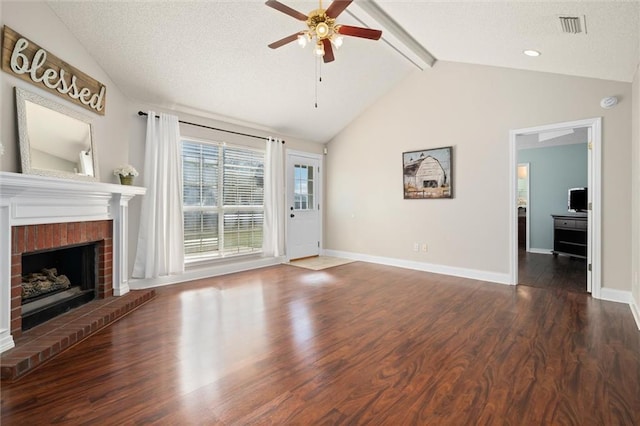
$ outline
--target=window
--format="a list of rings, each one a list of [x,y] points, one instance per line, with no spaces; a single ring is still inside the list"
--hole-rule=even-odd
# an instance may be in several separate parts
[[[206,143],[183,139],[182,144],[183,168],[184,237],[185,257],[186,261],[260,252],[262,248],[262,235],[264,212],[263,202],[264,164],[264,152],[240,147],[232,147],[219,143]]]
[[[314,210],[313,192],[314,184],[314,166],[294,164],[294,210]]]

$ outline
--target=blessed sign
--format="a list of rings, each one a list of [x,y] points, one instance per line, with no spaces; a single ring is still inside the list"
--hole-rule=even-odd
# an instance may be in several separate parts
[[[84,107],[101,115],[105,115],[105,108],[106,86],[77,69],[71,66],[22,36],[5,25],[3,31],[2,58],[2,67],[4,71]]]

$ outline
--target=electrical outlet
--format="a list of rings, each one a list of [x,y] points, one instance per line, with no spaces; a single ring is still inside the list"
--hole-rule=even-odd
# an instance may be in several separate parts
[[[428,247],[427,243],[423,243],[422,246],[422,252],[428,252]]]
[[[415,242],[417,243],[414,243],[413,247],[413,251],[416,252],[418,252],[420,250],[419,245],[419,243]]]

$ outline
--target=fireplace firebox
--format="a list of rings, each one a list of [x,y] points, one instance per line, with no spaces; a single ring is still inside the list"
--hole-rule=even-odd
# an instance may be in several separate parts
[[[97,256],[97,243],[93,243],[22,254],[22,278],[21,289],[22,311],[22,331],[27,330],[69,310],[93,300],[96,296],[96,284],[98,279]]]

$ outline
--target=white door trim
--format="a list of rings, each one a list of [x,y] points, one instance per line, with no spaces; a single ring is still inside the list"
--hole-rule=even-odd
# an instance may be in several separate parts
[[[518,281],[517,211],[513,206],[517,201],[517,155],[516,136],[581,127],[589,128],[591,148],[589,152],[588,172],[589,199],[593,208],[589,211],[588,232],[590,244],[588,248],[588,263],[592,264],[591,275],[591,291],[594,298],[601,299],[601,273],[602,257],[601,224],[602,213],[601,202],[601,181],[602,117],[594,118],[514,130],[509,131],[509,174],[510,186],[508,204],[509,208],[510,262],[510,284],[516,285]]]
[[[292,155],[313,159],[318,161],[320,169],[319,179],[317,181],[318,187],[317,198],[317,202],[320,207],[319,210],[319,237],[320,243],[319,252],[322,253],[324,245],[323,240],[324,207],[323,200],[324,176],[324,156],[321,154],[312,153],[290,149],[286,149],[286,159],[285,170],[288,171],[291,166],[290,159]],[[285,239],[287,246],[289,241],[289,220],[285,219]],[[288,185],[290,185],[289,179],[285,179],[285,194],[288,194]],[[286,252],[286,258],[287,262],[290,261],[289,251],[287,247]],[[290,213],[288,209],[284,209],[287,215]]]

